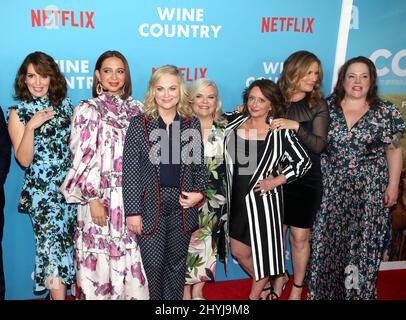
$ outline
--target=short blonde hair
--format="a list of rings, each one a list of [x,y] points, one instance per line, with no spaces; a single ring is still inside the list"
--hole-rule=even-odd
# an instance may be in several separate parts
[[[185,84],[181,73],[177,67],[173,65],[164,65],[155,70],[151,77],[149,81],[149,85],[148,89],[144,98],[144,113],[154,119],[158,119],[158,106],[155,99],[155,89],[158,82],[163,76],[168,75],[173,75],[177,77],[179,82],[179,88],[180,96],[178,104],[176,106],[177,112],[183,117],[188,119],[192,119],[192,114],[189,108],[189,99]]]
[[[216,83],[212,80],[205,78],[201,78],[194,81],[190,84],[188,88],[189,96],[190,101],[189,102],[190,107],[194,102],[195,97],[203,90],[208,87],[210,86],[214,88],[216,93],[216,112],[213,121],[216,125],[224,125],[225,121],[225,120],[222,115],[222,103]]]

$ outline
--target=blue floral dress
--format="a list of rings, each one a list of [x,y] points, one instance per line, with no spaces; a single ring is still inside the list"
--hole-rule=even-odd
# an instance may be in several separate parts
[[[60,106],[54,108],[47,96],[42,98],[36,98],[31,102],[23,102],[9,108],[15,109],[20,121],[25,125],[37,111],[47,108],[53,108],[56,114],[52,119],[35,130],[34,137],[34,157],[32,162],[25,170],[25,176],[18,209],[24,213],[28,213],[32,222],[36,246],[35,269],[35,279],[34,292],[39,293],[53,286],[49,281],[49,277],[56,276],[60,277],[63,284],[70,285],[75,281],[75,274],[73,264],[73,239],[76,223],[76,206],[66,203],[63,195],[59,192],[59,188],[63,181],[70,166],[70,152],[68,142],[70,135],[71,118],[73,113],[72,105],[69,99],[63,100]]]
[[[311,241],[312,251],[308,275],[309,299],[346,299],[350,300],[365,299],[377,299],[376,286],[377,274],[384,251],[389,248],[391,236],[391,218],[389,210],[383,206],[384,193],[389,181],[389,174],[385,151],[385,146],[391,143],[394,135],[404,131],[405,125],[400,112],[393,104],[379,99],[359,121],[349,130],[341,107],[334,105],[332,96],[327,101],[330,108],[330,121],[327,140],[327,148],[321,159],[324,192],[321,207],[317,214]]]

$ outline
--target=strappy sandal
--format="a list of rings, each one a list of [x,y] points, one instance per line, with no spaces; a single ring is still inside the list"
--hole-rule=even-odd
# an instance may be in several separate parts
[[[287,270],[285,270],[283,277],[286,278],[286,277],[288,278],[283,285],[282,288],[280,295],[279,295],[273,290],[273,286],[270,296],[273,298],[270,300],[278,300],[283,293],[286,288],[286,287],[290,280],[290,276]]]
[[[270,286],[262,289],[263,292],[268,291],[269,291],[271,292],[264,297],[261,297],[257,300],[270,300],[270,297],[273,291],[273,287],[271,283]],[[248,300],[251,300],[253,299],[250,299],[248,296]]]
[[[267,287],[261,290],[264,291],[262,292],[269,291],[269,295],[268,293],[265,297],[259,299],[262,300],[270,300],[270,297],[274,291],[272,284],[270,284],[269,287]]]
[[[302,290],[305,286],[305,284],[303,283],[300,285],[296,284],[293,280],[292,288],[294,287],[301,290],[300,293],[299,300],[303,299],[302,298]],[[291,293],[292,295],[292,292]]]

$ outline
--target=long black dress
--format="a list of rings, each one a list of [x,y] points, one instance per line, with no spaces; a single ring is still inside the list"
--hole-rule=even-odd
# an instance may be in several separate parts
[[[300,125],[297,134],[299,140],[312,161],[312,167],[304,176],[283,187],[284,203],[284,224],[300,228],[312,228],[316,213],[320,206],[322,197],[322,185],[320,163],[320,153],[325,149],[327,134],[327,130],[329,119],[328,108],[326,102],[322,99],[311,109],[306,98],[305,98],[301,100],[293,103],[289,107],[286,114],[286,118],[293,120],[298,121]]]

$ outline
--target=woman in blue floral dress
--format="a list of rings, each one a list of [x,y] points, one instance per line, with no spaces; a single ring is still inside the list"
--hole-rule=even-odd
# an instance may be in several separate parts
[[[75,226],[76,206],[67,204],[59,189],[70,166],[70,153],[68,143],[71,121],[73,110],[70,100],[66,98],[67,88],[66,81],[52,57],[42,52],[34,52],[27,56],[18,71],[15,84],[16,98],[21,101],[18,105],[10,107],[8,128],[13,145],[16,159],[25,168],[25,178],[19,205],[19,211],[29,214],[33,226],[36,245],[35,272],[35,283],[34,292],[39,294],[49,288],[51,299],[65,299],[66,293],[66,287],[74,283],[75,275],[73,265],[73,237]]]
[[[205,202],[199,210],[199,228],[192,234],[187,257],[186,285],[184,292],[184,299],[204,300],[203,289],[205,282],[215,280],[216,270],[217,245],[219,233],[219,225],[220,219],[223,215],[223,209],[226,202],[225,193],[225,170],[223,162],[223,149],[225,121],[221,116],[221,102],[216,84],[211,80],[203,78],[194,81],[189,88],[189,93],[193,112],[199,119],[201,124],[205,158],[210,174],[207,190],[205,192]]]
[[[327,148],[321,159],[324,192],[321,208],[317,214],[312,237],[312,254],[309,269],[309,299],[346,299],[350,300],[369,299],[377,299],[376,282],[380,263],[389,247],[391,236],[391,219],[389,208],[396,203],[400,176],[402,168],[402,149],[400,141],[405,125],[400,112],[392,103],[377,98],[376,69],[372,61],[364,57],[356,57],[346,62],[340,70],[337,83],[333,93],[327,100],[330,110],[330,122],[327,141]]]

